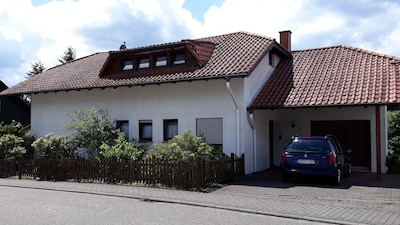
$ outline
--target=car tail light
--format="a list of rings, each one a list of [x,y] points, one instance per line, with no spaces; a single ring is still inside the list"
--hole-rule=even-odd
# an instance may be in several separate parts
[[[329,162],[327,162],[331,165],[337,164],[336,163],[336,156],[332,153],[334,152],[330,152],[329,155]]]
[[[286,158],[286,156],[284,152],[283,151],[280,157],[280,162],[283,163],[285,162]]]

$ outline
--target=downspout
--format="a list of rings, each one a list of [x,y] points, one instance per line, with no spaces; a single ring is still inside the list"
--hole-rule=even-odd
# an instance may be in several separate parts
[[[256,172],[257,164],[257,159],[256,142],[256,131],[254,117],[254,116],[252,109],[249,113],[248,120],[248,122],[251,127],[253,135],[253,168],[253,172]]]
[[[236,98],[231,88],[230,81],[230,77],[226,77],[226,87],[234,103],[236,110],[236,129],[237,141],[236,146],[237,144],[236,154],[239,158],[240,156],[240,129],[239,125],[240,121],[239,112],[239,106]]]

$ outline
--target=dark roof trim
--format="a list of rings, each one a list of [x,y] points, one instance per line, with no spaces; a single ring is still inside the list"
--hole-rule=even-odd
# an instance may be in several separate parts
[[[352,107],[362,107],[381,106],[385,106],[383,105],[392,106],[400,106],[400,103],[365,103],[361,104],[342,104],[322,105],[315,105],[295,106],[284,106],[264,107],[248,107],[247,109],[248,111],[263,110],[271,110],[290,109],[300,109],[319,108],[330,108],[335,107],[333,108]]]

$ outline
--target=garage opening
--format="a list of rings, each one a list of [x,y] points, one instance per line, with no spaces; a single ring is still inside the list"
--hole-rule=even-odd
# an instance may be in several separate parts
[[[341,120],[339,121],[311,121],[311,135],[321,135],[332,134],[336,136],[340,141],[345,149],[351,149],[352,153],[351,157],[352,167],[358,169],[364,169],[371,170],[371,145],[370,120]]]

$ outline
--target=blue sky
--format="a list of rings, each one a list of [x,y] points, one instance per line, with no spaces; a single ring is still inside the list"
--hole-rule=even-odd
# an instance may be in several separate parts
[[[42,61],[47,69],[58,65],[58,59],[69,45],[76,50],[78,58],[101,51],[116,50],[124,40],[129,48],[193,38],[198,38],[240,31],[246,31],[276,38],[279,42],[279,31],[292,30],[292,50],[298,50],[339,45],[347,45],[394,56],[400,57],[400,2],[396,0],[362,0],[358,1],[348,0],[327,1],[323,0],[213,0],[116,0],[110,1],[88,0],[0,0],[0,79],[8,85],[12,86],[24,80],[27,72],[31,69],[31,63]]]

